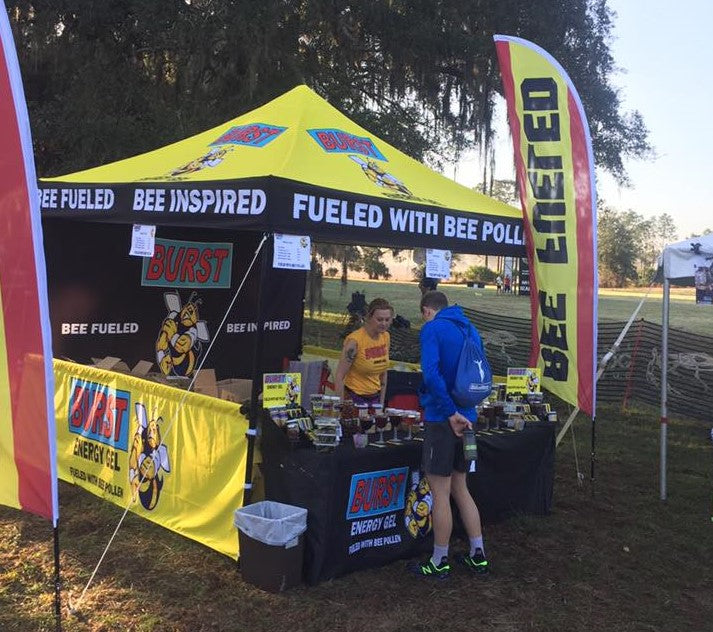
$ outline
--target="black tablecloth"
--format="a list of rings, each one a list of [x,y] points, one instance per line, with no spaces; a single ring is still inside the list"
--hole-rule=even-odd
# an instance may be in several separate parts
[[[414,556],[432,546],[432,535],[411,537],[405,521],[406,496],[411,487],[413,475],[420,470],[422,442],[416,441],[380,448],[371,446],[357,450],[347,443],[330,452],[318,452],[313,446],[291,447],[282,431],[266,418],[263,427],[262,451],[266,498],[308,509],[305,555],[305,580],[312,584],[351,572]],[[551,423],[530,423],[523,431],[481,432],[477,434],[479,453],[476,473],[468,475],[468,485],[477,503],[484,522],[495,522],[514,512],[548,514],[551,508],[554,473],[555,429]]]

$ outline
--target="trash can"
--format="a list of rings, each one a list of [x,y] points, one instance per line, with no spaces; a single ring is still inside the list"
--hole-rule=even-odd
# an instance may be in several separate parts
[[[238,529],[240,563],[243,580],[269,592],[280,592],[301,583],[304,547],[304,533],[306,529],[307,509],[271,501],[261,501],[236,510],[234,514],[234,526]]]

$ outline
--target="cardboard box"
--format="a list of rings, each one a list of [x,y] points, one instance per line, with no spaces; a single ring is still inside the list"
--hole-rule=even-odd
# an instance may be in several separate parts
[[[241,403],[250,398],[252,387],[252,380],[248,379],[229,378],[217,382],[219,396],[223,399],[237,403]]]
[[[129,366],[119,358],[110,356],[108,356],[102,359],[91,358],[95,363],[95,367],[103,370],[114,371],[124,373],[131,373]]]
[[[233,378],[216,381],[215,369],[202,369],[197,375],[193,387],[194,392],[218,398],[238,404],[242,403],[250,398],[253,380]],[[103,358],[90,358],[96,368],[130,374],[137,377],[169,386],[185,390],[191,382],[191,378],[179,378],[169,377],[158,371],[151,371],[156,366],[152,361],[140,360],[132,369],[118,357],[108,356]]]
[[[148,380],[165,385],[175,387],[175,388],[186,389],[189,383],[189,380],[181,379],[178,380],[174,379],[170,379],[161,372],[149,372],[142,378]]]
[[[219,392],[214,369],[202,369],[196,375],[193,389],[195,392],[215,397],[219,397]]]
[[[140,377],[146,377],[150,372],[153,367],[153,362],[142,360],[137,363],[131,370],[131,374]]]

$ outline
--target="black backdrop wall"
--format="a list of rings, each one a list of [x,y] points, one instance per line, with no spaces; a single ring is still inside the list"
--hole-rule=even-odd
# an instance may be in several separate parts
[[[151,360],[158,371],[156,347],[167,318],[175,320],[177,330],[169,329],[161,347],[176,343],[183,332],[193,340],[191,350],[196,364],[214,337],[224,314],[253,257],[262,235],[258,233],[162,226],[157,227],[157,254],[153,260],[129,256],[132,226],[46,218],[43,222],[54,355],[83,363],[109,355],[119,357],[132,366],[140,360]],[[262,353],[262,371],[280,371],[284,357],[296,358],[300,348],[306,273],[302,271],[276,270],[269,265],[264,280],[265,328]],[[218,379],[233,377],[251,378],[255,339],[260,262],[258,258],[204,366],[215,369]],[[192,328],[181,323],[180,310],[192,301],[197,309]],[[175,366],[176,371],[183,372],[191,361],[186,357],[183,363]]]

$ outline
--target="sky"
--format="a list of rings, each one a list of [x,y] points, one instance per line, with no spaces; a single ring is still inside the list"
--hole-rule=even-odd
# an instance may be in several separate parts
[[[684,239],[692,233],[713,227],[713,36],[713,0],[609,0],[609,6],[616,13],[610,50],[620,71],[612,79],[613,85],[619,89],[624,111],[638,110],[643,116],[656,156],[652,161],[629,160],[624,163],[632,184],[632,188],[620,188],[612,177],[599,170],[597,174],[598,195],[609,206],[623,211],[631,209],[647,218],[667,212],[674,218],[678,232],[670,240]],[[511,142],[506,128],[505,113],[501,110],[498,117],[498,139],[496,147],[496,178],[510,179],[514,177]],[[476,156],[460,162],[448,175],[465,185],[474,186],[482,181],[482,169]]]

